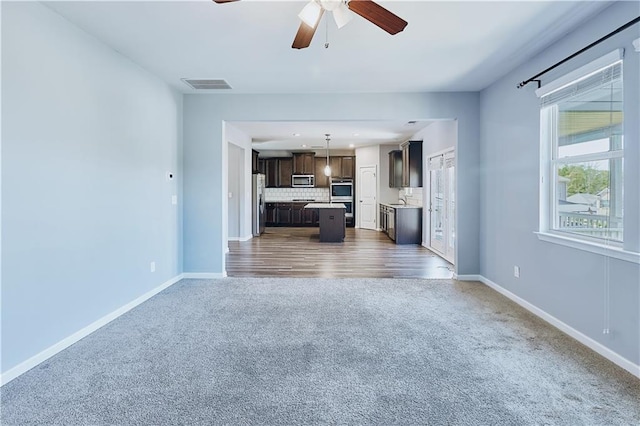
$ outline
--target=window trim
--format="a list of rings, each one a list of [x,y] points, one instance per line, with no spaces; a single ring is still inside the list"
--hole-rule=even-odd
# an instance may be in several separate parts
[[[640,264],[640,253],[624,250],[624,242],[593,238],[579,234],[567,233],[554,229],[555,197],[557,189],[555,180],[557,164],[577,162],[581,160],[603,159],[624,158],[624,149],[603,153],[558,158],[552,151],[558,147],[553,143],[547,143],[555,138],[555,128],[554,123],[556,115],[550,112],[548,108],[557,108],[557,105],[551,105],[540,109],[540,181],[539,200],[540,204],[539,219],[539,229],[535,233],[539,240],[569,247],[634,263]],[[619,48],[583,66],[560,77],[537,90],[536,95],[541,98],[566,87],[623,60],[625,49]],[[551,183],[545,180],[552,179]]]
[[[583,239],[572,238],[564,235],[559,235],[553,232],[547,231],[537,231],[533,233],[536,234],[539,240],[585,251],[637,264],[640,264],[640,253],[629,251],[612,244],[607,245],[588,241]]]

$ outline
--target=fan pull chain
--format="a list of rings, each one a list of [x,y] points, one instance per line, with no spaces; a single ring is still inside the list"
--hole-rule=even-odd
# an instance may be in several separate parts
[[[329,48],[329,25],[328,23],[329,21],[330,20],[325,17],[325,33],[326,35],[324,47],[327,49]]]

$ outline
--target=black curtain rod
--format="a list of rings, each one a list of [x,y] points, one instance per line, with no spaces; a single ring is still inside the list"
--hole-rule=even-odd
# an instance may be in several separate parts
[[[541,81],[537,78],[543,75],[552,70],[571,59],[602,42],[616,34],[626,29],[639,22],[640,22],[640,16],[639,16],[606,35],[585,47],[571,55],[553,65],[548,68],[525,81],[518,84],[517,88],[519,89],[532,82],[538,82],[538,89],[541,85]]]

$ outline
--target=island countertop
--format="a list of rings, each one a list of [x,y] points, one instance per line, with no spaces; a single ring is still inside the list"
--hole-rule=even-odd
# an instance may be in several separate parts
[[[346,208],[345,204],[341,203],[309,203],[304,206],[305,210],[306,208],[313,209],[346,209]]]

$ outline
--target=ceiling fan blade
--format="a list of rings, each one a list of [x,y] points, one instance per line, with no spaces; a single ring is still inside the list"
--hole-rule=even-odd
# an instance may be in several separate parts
[[[231,2],[240,1],[238,0],[212,0],[216,3],[221,4]]]
[[[348,4],[349,9],[359,15],[393,35],[404,30],[407,24],[407,22],[378,4],[370,0],[351,0]]]
[[[324,9],[322,9],[320,13],[319,17],[316,22],[315,26],[311,27],[304,22],[301,22],[299,28],[292,45],[292,48],[298,49],[307,48],[310,44],[317,27],[324,13]]]

